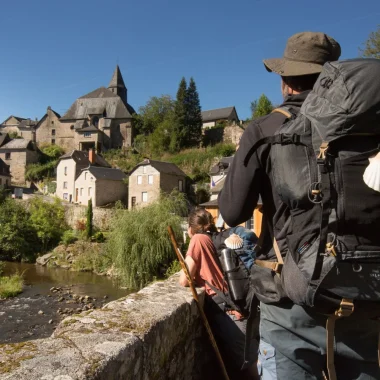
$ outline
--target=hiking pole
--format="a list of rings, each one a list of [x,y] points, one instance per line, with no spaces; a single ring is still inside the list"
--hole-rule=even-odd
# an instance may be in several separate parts
[[[197,306],[205,327],[208,333],[209,338],[214,349],[216,355],[225,380],[230,380],[227,372],[222,358],[216,342],[205,314],[202,306],[200,303],[197,292],[195,288],[194,283],[191,277],[187,266],[183,256],[179,248],[173,231],[171,227],[172,226],[168,226],[168,230],[171,240],[172,244],[182,268],[187,278],[192,294]]]

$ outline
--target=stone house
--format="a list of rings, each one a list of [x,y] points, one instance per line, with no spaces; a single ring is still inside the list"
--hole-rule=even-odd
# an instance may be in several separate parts
[[[127,176],[119,169],[109,168],[89,165],[86,169],[82,169],[81,173],[75,182],[75,197],[74,202],[80,204],[87,205],[89,200],[92,199],[92,203],[94,207],[106,205],[115,202],[119,200],[126,204],[128,199],[128,186],[124,181]]]
[[[77,198],[75,182],[81,173],[82,169],[86,168],[90,165],[94,166],[107,167],[111,167],[104,159],[104,158],[97,154],[92,150],[88,152],[73,150],[73,151],[60,157],[57,167],[57,178],[56,195],[60,198],[74,203]]]
[[[0,160],[0,187],[9,187],[11,183],[10,167],[1,159]]]
[[[236,110],[234,106],[228,107],[217,109],[202,111],[202,119],[203,121],[202,128],[207,128],[214,127],[221,122],[225,122],[229,124],[239,124],[239,119]]]
[[[128,208],[132,208],[138,205],[140,206],[144,206],[155,201],[159,198],[161,191],[168,193],[175,189],[177,189],[182,192],[186,192],[186,175],[179,167],[172,163],[171,163],[146,159],[145,160],[132,169],[129,175]]]
[[[24,139],[13,139],[1,147],[0,148],[0,157],[6,164],[10,166],[10,170],[12,177],[12,182],[16,184],[25,184],[25,176],[26,166],[29,164],[38,162],[38,151],[36,145],[32,141]]]
[[[35,137],[34,135],[35,131],[35,127],[37,123],[37,121],[32,120],[11,115],[11,116],[6,119],[0,126],[0,132],[10,134],[15,133],[19,136],[27,140],[35,141]]]
[[[49,107],[47,109],[46,113],[38,122],[35,127],[35,136],[36,142],[38,146],[50,144],[56,144],[60,146],[66,150],[71,144],[67,142],[73,138],[72,133],[66,134],[64,130],[60,128],[60,115]]]
[[[60,119],[60,129],[57,133],[56,143],[61,146],[69,150],[75,149],[80,150],[87,150],[94,148],[98,152],[113,148],[131,147],[133,141],[132,116],[135,111],[127,102],[127,89],[118,65],[115,70],[108,88],[101,87],[77,99]]]

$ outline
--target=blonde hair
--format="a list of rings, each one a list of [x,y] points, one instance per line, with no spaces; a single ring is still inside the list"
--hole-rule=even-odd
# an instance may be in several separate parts
[[[217,231],[215,226],[213,217],[209,212],[202,208],[192,210],[188,218],[189,227],[190,227],[193,234],[200,233],[213,232]]]

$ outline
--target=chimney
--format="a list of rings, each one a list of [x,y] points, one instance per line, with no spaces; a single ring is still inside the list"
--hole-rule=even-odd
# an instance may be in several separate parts
[[[90,165],[91,165],[95,164],[96,156],[94,148],[91,148],[89,151],[89,159]]]

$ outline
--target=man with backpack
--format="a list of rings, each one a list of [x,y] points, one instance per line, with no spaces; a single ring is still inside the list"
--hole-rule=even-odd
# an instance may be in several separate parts
[[[338,60],[341,46],[326,34],[306,32],[297,34],[289,38],[283,58],[264,60],[266,69],[281,74],[284,103],[271,114],[253,121],[245,130],[219,199],[219,206],[224,220],[230,225],[236,225],[250,218],[260,194],[263,201],[264,222],[259,242],[261,248],[251,272],[251,287],[261,303],[260,342],[258,368],[262,379],[380,379],[377,355],[379,325],[380,271],[380,153],[380,101],[380,60],[355,60],[323,64]]]

